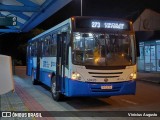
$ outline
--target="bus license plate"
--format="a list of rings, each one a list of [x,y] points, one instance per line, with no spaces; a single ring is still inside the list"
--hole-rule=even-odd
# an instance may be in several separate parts
[[[112,85],[108,86],[101,86],[101,89],[112,89]]]

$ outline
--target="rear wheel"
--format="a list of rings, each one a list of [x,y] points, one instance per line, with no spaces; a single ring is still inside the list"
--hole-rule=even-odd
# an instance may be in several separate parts
[[[60,101],[61,100],[63,96],[60,92],[56,90],[57,86],[56,85],[56,76],[53,76],[51,82],[51,90],[52,96],[55,101]]]
[[[32,70],[32,74],[31,77],[32,83],[33,85],[37,85],[38,83],[38,79],[37,81],[34,77],[34,70]]]

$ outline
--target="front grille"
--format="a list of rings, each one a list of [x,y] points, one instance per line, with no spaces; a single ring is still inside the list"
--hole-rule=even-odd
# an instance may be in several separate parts
[[[87,73],[94,75],[91,77],[100,78],[111,78],[120,77],[118,76],[124,72],[89,72]]]
[[[126,68],[126,66],[94,66],[86,65],[85,67],[86,69],[99,70],[121,70]]]
[[[111,78],[120,77],[118,76],[93,76],[91,77],[100,78]]]
[[[124,72],[111,72],[113,73],[109,72],[87,72],[90,74],[122,74]]]

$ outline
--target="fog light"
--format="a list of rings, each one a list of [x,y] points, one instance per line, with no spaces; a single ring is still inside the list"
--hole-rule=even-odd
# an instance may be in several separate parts
[[[129,78],[132,79],[136,79],[137,78],[137,74],[135,73],[131,73]]]

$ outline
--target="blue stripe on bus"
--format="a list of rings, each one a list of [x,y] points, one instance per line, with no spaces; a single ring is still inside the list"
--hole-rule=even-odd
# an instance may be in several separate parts
[[[66,96],[71,96],[69,97],[74,96],[107,96],[122,95],[135,94],[136,88],[136,81],[130,81],[118,83],[111,83],[113,84],[107,83],[101,84],[91,83],[83,82],[67,79],[68,81],[66,87],[67,85],[68,90],[66,92]],[[110,86],[108,85],[112,85],[112,89],[111,90],[107,90],[105,89],[106,90],[101,89],[101,86]]]
[[[69,78],[65,78],[65,91],[62,87],[62,93],[69,97],[78,96],[107,96],[124,95],[135,94],[136,88],[136,81],[130,81],[115,83],[102,83],[104,84],[96,83],[82,82],[80,81],[72,80]],[[51,85],[51,78],[48,77],[48,74],[55,71],[53,71],[49,70],[45,71],[47,69],[41,69],[40,72],[40,76],[41,82],[45,84],[50,87]],[[101,86],[112,86],[112,89],[101,89]]]
[[[49,74],[56,72],[51,70],[45,69],[40,69],[40,81],[46,85],[50,87],[51,85],[51,75],[49,78]]]

